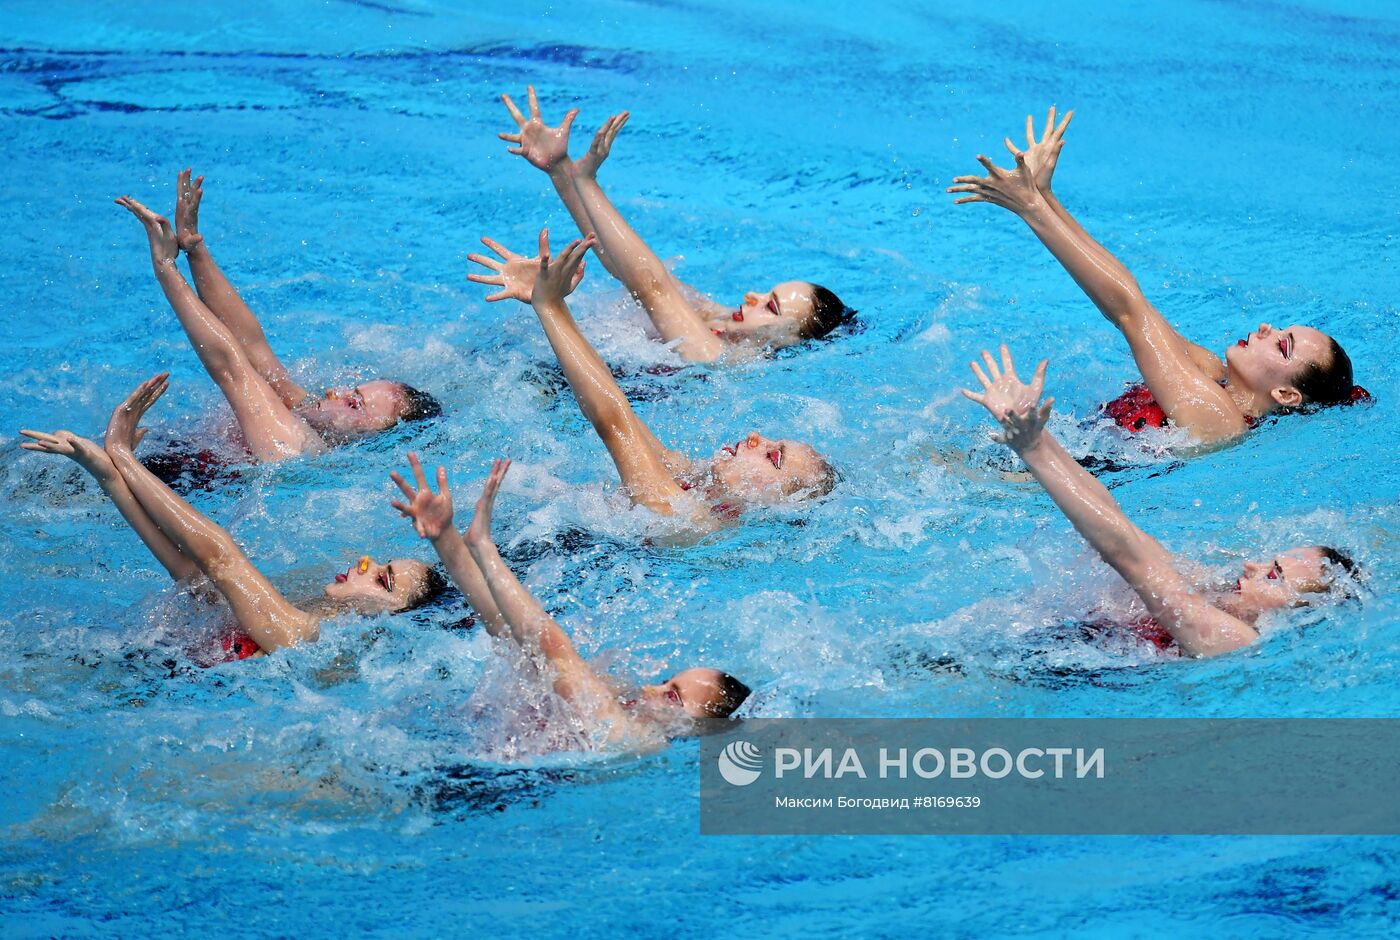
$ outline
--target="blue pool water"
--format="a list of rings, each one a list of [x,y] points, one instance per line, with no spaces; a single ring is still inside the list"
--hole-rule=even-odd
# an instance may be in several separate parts
[[[1400,912],[1396,840],[1308,838],[700,839],[694,740],[647,759],[598,761],[513,736],[520,681],[477,631],[443,629],[465,612],[328,623],[319,644],[205,672],[182,665],[177,650],[211,624],[179,598],[95,487],[69,464],[16,450],[19,426],[100,434],[111,406],[142,378],[168,367],[175,383],[149,421],[165,437],[215,435],[230,419],[153,284],[140,227],[110,200],[124,192],[169,212],[178,168],[207,174],[202,225],[217,256],[304,380],[315,386],[374,375],[402,378],[443,398],[446,421],[279,466],[243,468],[237,481],[193,496],[280,584],[309,593],[358,554],[426,554],[390,508],[387,475],[410,446],[452,468],[463,514],[493,455],[513,456],[497,529],[528,582],[590,653],[637,679],[705,661],[753,683],[756,716],[1394,716],[1400,709],[1396,344],[1400,14],[1384,3],[890,4],[860,10],[821,3],[286,3],[250,15],[246,4],[13,3],[0,13],[0,108],[7,224],[0,246],[7,367],[0,381],[0,929],[6,936],[183,934],[436,936],[505,929],[581,936],[695,934],[720,924],[739,935],[887,936],[916,924],[937,935],[1390,933]],[[821,281],[861,310],[859,334],[739,369],[647,374],[671,355],[641,337],[643,318],[595,263],[575,311],[662,438],[701,455],[753,428],[814,440],[843,471],[832,500],[760,519],[687,550],[641,548],[651,524],[617,495],[607,455],[550,376],[551,355],[530,310],[484,302],[464,259],[482,234],[528,249],[541,223],[571,230],[547,182],[494,138],[510,125],[495,96],[537,84],[548,118],[581,107],[577,147],[612,110],[633,111],[603,180],[635,225],[691,281],[723,301],[793,276]],[[1076,109],[1055,189],[1187,335],[1220,350],[1260,321],[1313,323],[1340,337],[1379,404],[1278,422],[1229,449],[1183,463],[1095,427],[1093,409],[1135,373],[1123,345],[1019,221],[992,206],[953,206],[942,189],[1051,103]],[[1282,617],[1257,648],[1209,662],[1162,662],[1139,648],[1091,646],[1050,629],[1096,605],[1126,606],[1126,592],[1033,486],[995,480],[986,420],[956,394],[975,350],[1003,339],[1026,359],[1045,351],[1067,445],[1124,463],[1107,481],[1144,528],[1222,572],[1305,540],[1345,546],[1372,572],[1365,603]],[[1191,810],[1165,792],[1145,795],[1169,815]]]

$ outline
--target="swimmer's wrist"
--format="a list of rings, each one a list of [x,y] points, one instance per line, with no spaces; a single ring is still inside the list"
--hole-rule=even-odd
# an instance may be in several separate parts
[[[1042,452],[1045,439],[1044,433],[1039,433],[1029,442],[1018,444],[1013,444],[1011,448],[1024,458]]]
[[[566,155],[547,169],[547,173],[552,177],[557,176],[569,178],[574,177],[576,170],[576,164],[570,157]]]

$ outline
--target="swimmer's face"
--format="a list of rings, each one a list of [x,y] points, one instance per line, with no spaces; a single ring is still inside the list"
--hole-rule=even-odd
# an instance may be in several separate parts
[[[336,575],[333,581],[324,587],[323,592],[326,597],[366,614],[402,611],[411,608],[426,589],[429,566],[420,561],[409,559],[395,559],[381,564],[368,556],[362,556],[344,572]]]
[[[383,431],[397,423],[409,407],[407,397],[400,383],[387,380],[374,380],[350,387],[334,388],[326,391],[324,396],[303,412],[303,417],[318,431],[327,431],[335,435],[359,436]]]
[[[821,496],[830,488],[830,467],[811,445],[796,441],[767,439],[756,431],[734,444],[725,446],[714,455],[712,467],[715,479],[735,494],[752,501],[774,503],[805,490]]]
[[[1268,323],[1261,323],[1257,330],[1227,349],[1226,358],[1232,380],[1271,397],[1281,406],[1295,407],[1302,403],[1302,396],[1294,383],[1302,370],[1311,364],[1329,364],[1332,355],[1330,336],[1318,330],[1298,324],[1277,330]]]
[[[798,344],[808,331],[810,322],[814,316],[814,285],[804,281],[785,281],[761,292],[750,291],[744,295],[742,303],[715,327],[729,335],[750,339],[775,348]]]
[[[1308,604],[1314,599],[1308,596],[1330,592],[1333,584],[1331,567],[1321,550],[1313,546],[1295,548],[1264,561],[1244,563],[1244,575],[1238,578],[1234,590],[1242,606],[1252,611],[1260,613]]]
[[[661,709],[677,709],[683,711],[690,719],[701,720],[721,714],[724,700],[721,682],[723,675],[719,670],[707,668],[691,668],[683,671],[656,685],[643,687],[642,698],[648,705]]]

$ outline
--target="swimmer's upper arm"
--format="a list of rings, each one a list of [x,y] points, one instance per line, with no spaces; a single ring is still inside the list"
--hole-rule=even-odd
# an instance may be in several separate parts
[[[1174,424],[1184,428],[1198,441],[1211,442],[1233,438],[1245,432],[1247,425],[1239,407],[1214,378],[1200,367],[1198,356],[1191,347],[1160,314],[1141,321],[1135,329],[1124,331],[1134,358],[1153,397]]]
[[[1143,601],[1152,617],[1171,634],[1186,654],[1199,657],[1218,655],[1248,645],[1259,637],[1253,627],[1209,603],[1177,569],[1174,559],[1155,539],[1139,530],[1140,536],[1135,545],[1113,564]]]
[[[684,492],[674,478],[666,457],[681,457],[664,448],[629,406],[612,420],[603,422],[599,427],[600,434],[617,468],[623,487],[633,501],[661,514],[671,514],[672,502]]]
[[[295,606],[259,571],[230,538],[223,549],[203,563],[207,576],[229,604],[241,629],[254,639],[262,650],[270,651],[318,639],[320,618]]]

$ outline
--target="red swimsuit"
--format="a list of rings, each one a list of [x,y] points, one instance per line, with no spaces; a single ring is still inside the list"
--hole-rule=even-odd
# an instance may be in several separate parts
[[[220,664],[249,658],[261,652],[261,648],[250,636],[235,628],[224,634],[221,640],[223,656],[213,664]]]
[[[1105,404],[1102,410],[1120,427],[1132,433],[1137,433],[1147,427],[1158,428],[1169,426],[1170,422],[1165,412],[1157,403],[1151,392],[1145,384],[1137,383],[1131,385],[1117,398]],[[1259,419],[1246,415],[1244,420],[1248,428],[1253,429],[1258,425]]]
[[[1113,419],[1118,426],[1132,433],[1136,433],[1147,427],[1160,428],[1168,423],[1167,415],[1156,402],[1150,390],[1144,384],[1138,383],[1130,386],[1118,397],[1103,406],[1103,412]]]

